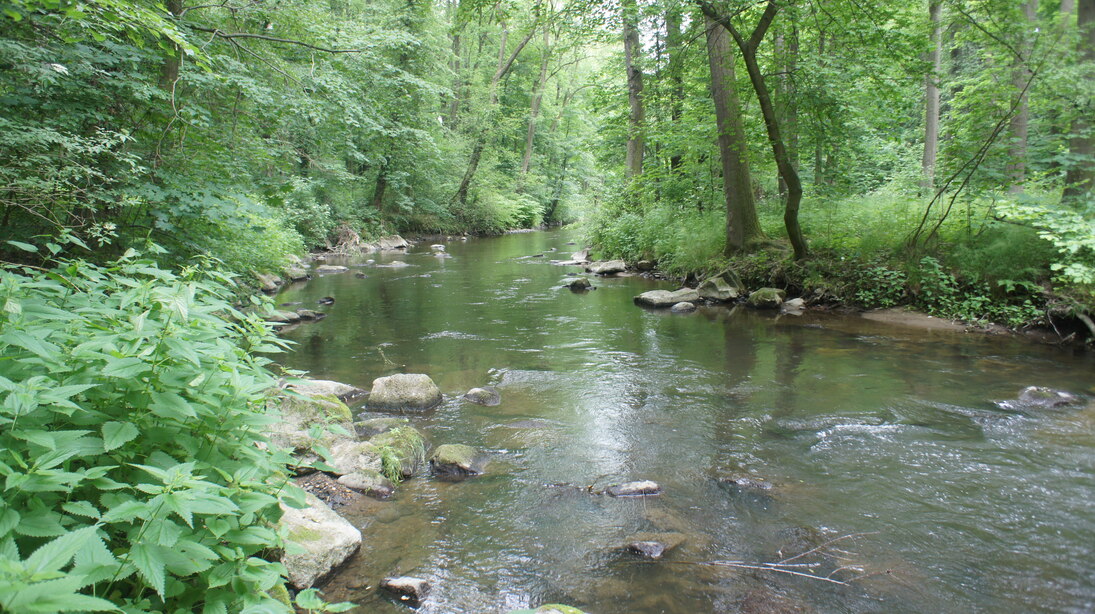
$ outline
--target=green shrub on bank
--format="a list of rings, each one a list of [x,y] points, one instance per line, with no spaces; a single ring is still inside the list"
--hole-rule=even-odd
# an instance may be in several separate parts
[[[289,608],[266,593],[284,581],[284,567],[267,559],[283,543],[276,532],[280,499],[302,500],[286,473],[287,456],[258,446],[263,426],[275,418],[264,410],[264,392],[275,383],[266,360],[251,353],[277,350],[280,344],[255,316],[248,316],[230,306],[229,278],[211,271],[209,262],[174,274],[131,252],[105,267],[78,261],[60,261],[52,270],[0,269],[0,582],[0,610],[15,612],[105,611],[148,612],[289,612]]]

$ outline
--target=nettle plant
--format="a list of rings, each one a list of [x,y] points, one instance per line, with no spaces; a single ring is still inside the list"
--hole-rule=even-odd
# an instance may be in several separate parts
[[[258,318],[231,306],[231,280],[206,262],[173,274],[131,251],[108,267],[72,260],[58,260],[52,269],[0,268],[0,610],[15,612],[119,611],[132,612],[290,612],[290,606],[269,596],[286,572],[272,555],[285,546],[276,529],[281,500],[301,508],[304,494],[287,479],[288,454],[262,446],[262,426],[277,418],[265,410],[266,391],[276,383],[265,359],[253,353],[281,350],[281,344]]]

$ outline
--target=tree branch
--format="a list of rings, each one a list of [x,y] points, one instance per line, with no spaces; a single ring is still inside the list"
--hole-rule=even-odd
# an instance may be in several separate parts
[[[354,53],[361,53],[365,51],[364,49],[342,49],[322,47],[294,39],[289,39],[260,34],[226,32],[218,29],[192,25],[190,27],[195,30],[205,32],[212,33],[215,37],[227,40],[246,38],[263,40],[283,44],[288,44],[300,46],[322,52],[335,54]]]

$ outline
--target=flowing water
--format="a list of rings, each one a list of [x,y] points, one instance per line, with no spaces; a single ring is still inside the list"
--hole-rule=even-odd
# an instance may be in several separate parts
[[[447,395],[441,407],[411,419],[433,444],[466,443],[490,452],[487,475],[452,484],[421,475],[402,484],[390,500],[365,500],[339,510],[363,531],[364,547],[325,589],[327,598],[359,602],[358,611],[383,614],[410,611],[376,592],[380,578],[398,573],[427,578],[434,586],[420,613],[493,613],[559,601],[596,614],[734,612],[1083,612],[1095,610],[1095,368],[1093,358],[1011,339],[897,328],[858,318],[809,313],[799,318],[714,306],[686,316],[642,309],[631,302],[638,292],[671,285],[635,277],[596,279],[597,289],[581,295],[559,288],[566,274],[580,269],[550,264],[577,249],[565,233],[547,232],[447,243],[450,259],[433,256],[423,244],[406,254],[374,255],[351,262],[351,273],[326,276],[288,289],[277,298],[312,305],[322,296],[336,297],[325,320],[285,331],[297,348],[282,361],[315,377],[369,387],[373,378],[398,372],[428,373]],[[1027,385],[1051,386],[1081,395],[1081,403],[1058,409],[1002,409],[992,401],[1014,398]],[[684,542],[659,562],[645,562],[619,551],[628,538],[643,532],[683,534]],[[596,494],[611,483],[655,479],[665,491],[659,497],[617,498]],[[463,391],[486,384],[500,389],[502,405],[485,408],[459,400]],[[772,490],[737,488],[718,479],[746,475],[770,481]],[[803,554],[783,567],[815,578],[755,568]]]

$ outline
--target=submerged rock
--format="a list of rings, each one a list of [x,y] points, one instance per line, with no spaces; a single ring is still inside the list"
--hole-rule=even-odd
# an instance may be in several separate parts
[[[424,374],[397,374],[390,376],[378,378],[373,381],[368,403],[369,408],[408,411],[421,411],[431,409],[441,403],[442,399],[441,391],[429,376]]]
[[[304,379],[290,383],[288,387],[306,396],[315,396],[332,395],[346,404],[367,394],[365,390],[346,384],[330,380]]]
[[[695,302],[699,301],[700,297],[696,290],[688,288],[683,288],[675,291],[659,290],[654,290],[642,293],[634,298],[635,304],[658,308],[666,308],[682,302]]]
[[[501,402],[501,396],[498,390],[492,386],[474,388],[470,390],[464,395],[463,399],[469,402],[485,406],[498,406]]]
[[[511,610],[508,614],[587,614],[579,609],[571,606],[559,604],[546,604],[534,609]]]
[[[446,250],[446,246],[442,244],[434,244],[430,246],[432,252],[445,252]]]
[[[317,274],[330,274],[343,273],[349,271],[349,268],[345,266],[333,265],[325,265],[327,264],[318,266],[315,270]]]
[[[317,303],[321,305],[329,305],[334,304],[335,300],[334,297],[326,296],[319,299]]]
[[[755,291],[749,295],[747,302],[749,306],[758,309],[776,309],[781,305],[787,293],[782,289],[770,288],[762,288]]]
[[[759,477],[735,475],[733,476],[725,476],[718,479],[719,483],[730,487],[734,490],[749,492],[764,492],[771,491],[773,487],[772,483]]]
[[[295,312],[300,318],[302,320],[307,320],[312,321],[324,319],[328,314],[307,309],[299,309]]]
[[[326,504],[313,495],[306,494],[307,507],[303,509],[292,508],[282,504],[283,515],[279,523],[286,528],[289,540],[301,546],[304,552],[294,554],[284,553],[280,559],[286,570],[289,581],[298,591],[310,588],[345,562],[360,546],[362,539],[360,531],[336,513]]]
[[[635,481],[622,484],[609,486],[606,490],[606,494],[615,497],[646,496],[660,495],[662,491],[660,486],[656,482],[647,480]]]
[[[645,558],[656,560],[661,558],[667,553],[684,542],[686,538],[682,533],[640,533],[629,539],[624,547],[626,552]]]
[[[579,277],[570,279],[564,282],[564,286],[573,292],[581,292],[589,290],[593,288],[591,283],[586,277]]]
[[[680,302],[675,304],[671,307],[671,311],[675,313],[689,313],[697,310],[697,308],[695,304],[691,302]]]
[[[415,605],[421,603],[429,592],[430,586],[428,581],[424,579],[406,576],[386,578],[381,581],[380,588],[388,592],[393,594],[401,600]]]
[[[796,298],[785,301],[780,305],[780,312],[791,315],[801,315],[806,308],[805,299],[801,298]]]
[[[593,262],[587,266],[586,271],[603,276],[612,275],[626,271],[626,263],[622,260],[613,260],[609,261],[605,261]]]
[[[1078,402],[1079,398],[1075,395],[1068,392],[1045,387],[1029,386],[1020,391],[1018,399],[996,402],[997,407],[1014,410],[1019,409],[1038,408],[1047,409],[1065,406]]]
[[[486,458],[473,447],[461,444],[446,444],[438,447],[430,458],[430,466],[434,474],[444,477],[455,478],[461,478],[479,475],[484,471],[487,462]]]

